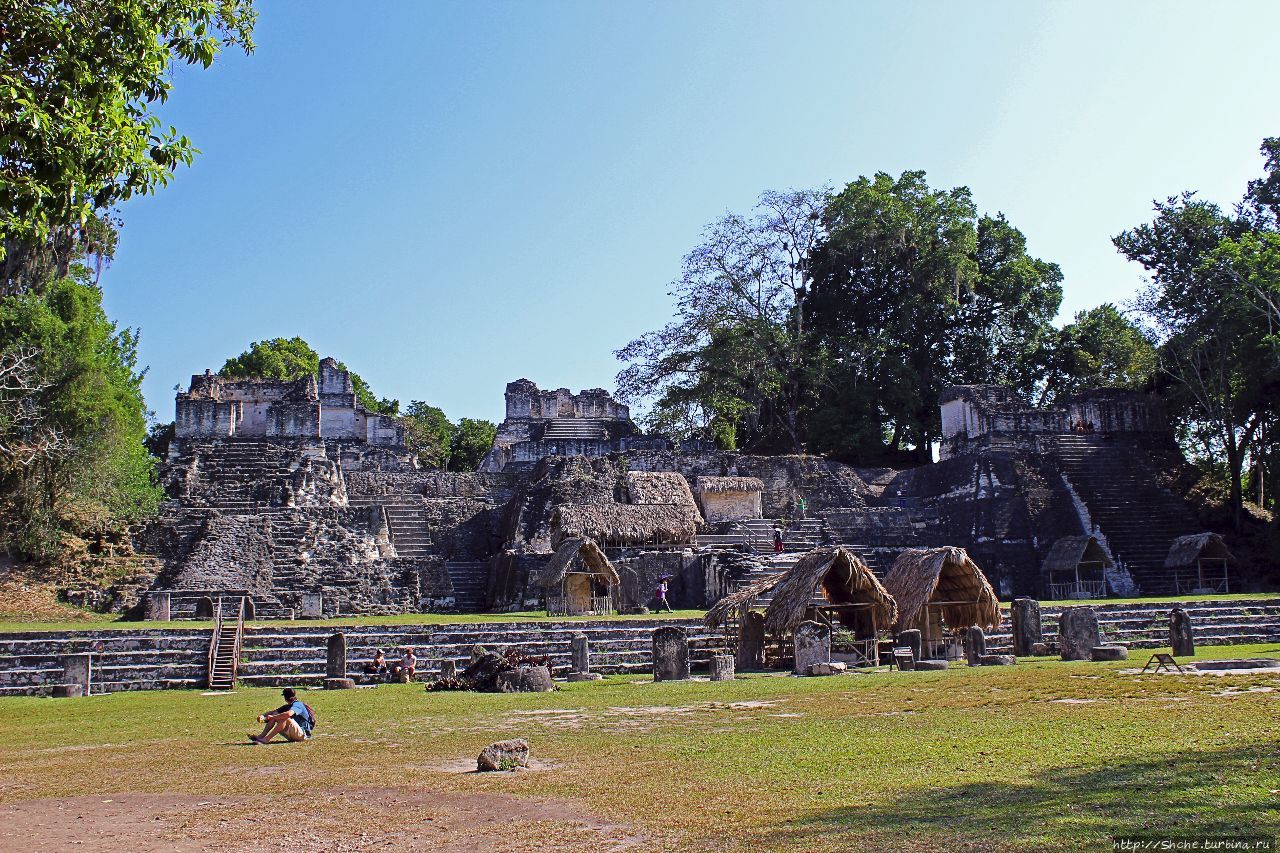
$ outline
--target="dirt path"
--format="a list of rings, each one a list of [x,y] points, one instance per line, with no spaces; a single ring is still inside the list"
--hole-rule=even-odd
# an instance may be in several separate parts
[[[322,791],[309,796],[300,793],[301,780],[280,780],[293,794],[251,797],[124,793],[57,799],[42,799],[0,805],[0,850],[13,851],[89,850],[98,851],[189,851],[222,850],[266,851],[292,848],[319,851],[414,850],[453,851],[522,851],[542,849],[597,851],[625,850],[643,842],[626,827],[605,821],[572,802],[521,798],[496,793],[458,794],[415,788],[371,788]]]

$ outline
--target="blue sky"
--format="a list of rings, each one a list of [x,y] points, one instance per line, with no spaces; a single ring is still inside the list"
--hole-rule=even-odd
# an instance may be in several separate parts
[[[704,226],[728,210],[747,210],[762,190],[842,184],[865,174],[923,168],[934,186],[968,185],[983,212],[1002,211],[1027,234],[1031,252],[1063,266],[1064,314],[1132,296],[1142,272],[1116,255],[1109,237],[1150,217],[1151,200],[1189,188],[1229,205],[1262,170],[1257,148],[1263,136],[1280,134],[1280,71],[1271,41],[1280,27],[1280,4],[1141,2],[873,3],[338,2],[263,0],[254,56],[226,53],[211,71],[180,70],[165,116],[204,152],[160,194],[125,205],[121,251],[103,281],[109,313],[123,325],[141,328],[148,403],[163,421],[172,418],[172,387],[263,338],[298,335],[362,373],[379,395],[438,404],[450,415],[501,419],[503,385],[524,376],[546,387],[608,387],[619,367],[611,351],[670,318],[669,284]]]

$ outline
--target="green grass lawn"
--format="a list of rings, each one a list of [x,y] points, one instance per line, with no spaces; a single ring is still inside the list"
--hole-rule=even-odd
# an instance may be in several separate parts
[[[644,677],[616,677],[541,694],[426,693],[420,686],[385,685],[369,690],[305,693],[322,720],[315,739],[304,745],[261,747],[239,746],[254,714],[278,703],[276,691],[261,689],[211,696],[192,691],[121,694],[80,700],[0,698],[0,805],[42,798],[183,790],[199,797],[250,797],[279,779],[319,792],[299,815],[330,808],[320,793],[382,785],[479,796],[501,794],[568,801],[641,834],[643,849],[1108,849],[1111,834],[1280,834],[1280,676],[1138,676],[1119,672],[1146,661],[1144,650],[1125,664],[1066,663],[1040,658],[1009,668],[958,668],[936,673],[878,673],[807,679],[754,675],[728,683],[652,683]],[[470,762],[489,741],[525,736],[548,769],[529,773],[476,775],[451,771],[451,762]],[[1280,645],[1204,648],[1204,656],[1280,656]],[[223,840],[261,829],[239,824],[233,812],[211,812]],[[183,825],[186,833],[205,831],[196,814]]]

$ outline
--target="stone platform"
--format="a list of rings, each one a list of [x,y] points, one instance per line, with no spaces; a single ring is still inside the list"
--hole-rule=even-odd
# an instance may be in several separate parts
[[[398,657],[398,649],[411,645],[419,661],[419,678],[439,674],[441,660],[454,660],[461,670],[476,644],[494,652],[515,648],[528,655],[549,655],[554,673],[565,676],[570,670],[570,637],[583,632],[590,642],[592,671],[608,674],[651,672],[651,634],[663,625],[680,625],[689,631],[692,665],[706,670],[712,656],[728,650],[724,635],[703,628],[699,620],[612,620],[558,622],[364,626],[267,626],[246,628],[238,683],[245,686],[319,686],[324,682],[327,638],[336,631],[347,634],[349,672],[357,677],[377,648],[388,649],[388,659]],[[210,629],[167,629],[0,633],[0,695],[48,695],[62,679],[62,659],[66,654],[93,652],[94,692],[155,689],[197,689],[205,687]]]

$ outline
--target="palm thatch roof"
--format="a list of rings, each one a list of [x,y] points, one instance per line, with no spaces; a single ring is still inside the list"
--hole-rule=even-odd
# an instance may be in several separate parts
[[[1200,559],[1214,559],[1234,561],[1234,557],[1219,534],[1207,532],[1184,536],[1174,539],[1163,567],[1170,569],[1196,566]]]
[[[676,472],[629,471],[626,475],[626,479],[631,505],[670,505],[691,507],[696,514],[696,504],[687,481],[684,476]]]
[[[700,517],[693,508],[673,505],[587,504],[566,503],[554,508],[550,521],[553,547],[557,548],[568,538],[585,538],[604,545],[688,544],[694,541]]]
[[[815,549],[802,557],[779,580],[765,616],[766,630],[777,635],[786,634],[803,621],[813,599],[815,589],[820,585],[825,598],[832,604],[869,604],[873,610],[876,624],[887,628],[896,618],[898,609],[894,599],[857,554],[843,547],[836,546]]]
[[[949,602],[941,607],[942,618],[951,628],[959,629],[976,624],[987,630],[996,630],[1000,621],[999,601],[994,590],[982,572],[962,547],[942,547],[922,549],[906,549],[899,555],[885,579],[884,586],[897,602],[899,612],[895,625],[895,631],[914,626],[930,602]]]
[[[746,611],[750,610],[758,597],[776,586],[783,577],[784,573],[778,573],[762,578],[723,597],[709,610],[704,618],[704,625],[713,628],[725,624],[732,616],[740,620]]]
[[[1096,538],[1091,535],[1060,537],[1054,542],[1045,558],[1043,565],[1043,571],[1073,572],[1081,563],[1099,563],[1106,568],[1114,565],[1112,557]]]
[[[897,606],[892,597],[857,554],[843,547],[836,546],[816,549],[805,555],[789,570],[763,578],[724,597],[709,610],[704,620],[707,627],[717,627],[735,616],[740,620],[761,595],[773,589],[773,596],[765,614],[766,630],[776,635],[785,635],[804,620],[817,588],[821,587],[824,596],[831,604],[868,604],[873,611],[876,625],[887,627],[897,618]]]
[[[752,477],[728,476],[721,477],[707,476],[699,476],[696,481],[697,490],[701,494],[738,492],[742,493],[759,492],[764,492],[764,484],[761,479]]]
[[[557,586],[571,570],[582,571],[593,576],[610,587],[620,584],[620,578],[616,570],[601,549],[592,540],[583,538],[568,538],[563,541],[539,574],[539,581],[542,586],[548,588]]]

